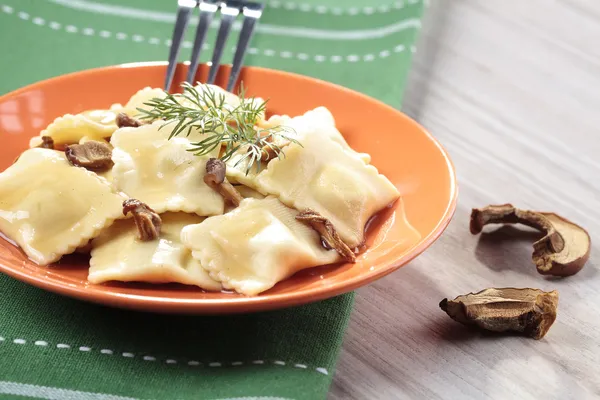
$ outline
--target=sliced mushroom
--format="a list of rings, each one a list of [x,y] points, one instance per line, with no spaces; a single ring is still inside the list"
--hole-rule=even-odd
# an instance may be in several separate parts
[[[451,318],[465,325],[470,325],[494,332],[518,332],[535,339],[541,339],[548,331],[555,320],[557,315],[558,291],[546,292],[539,289],[525,288],[521,289],[513,288],[489,288],[477,293],[458,296],[453,300],[443,299],[439,305]]]
[[[265,162],[267,162],[275,158],[277,158],[277,153],[273,147],[267,146],[263,146],[261,150],[261,157],[260,161]]]
[[[278,154],[281,153],[281,149],[289,145],[291,141],[286,138],[282,137],[275,137],[271,136],[264,140],[269,144],[264,145],[261,149],[261,162],[268,162],[273,159],[278,158]]]
[[[518,209],[509,204],[503,205],[492,205],[479,209],[473,209],[471,215],[470,230],[473,235],[481,232],[483,227],[488,224],[513,224],[520,223],[534,228],[543,232],[545,236],[533,244],[534,250],[532,258],[540,274],[559,276],[570,276],[580,271],[589,258],[591,246],[591,240],[587,231],[578,225],[554,213],[540,212]]]
[[[160,216],[151,208],[144,203],[136,199],[128,199],[123,202],[123,214],[126,215],[131,212],[138,231],[138,238],[143,241],[155,240],[159,238],[162,222]]]
[[[299,221],[303,222],[309,225],[320,234],[322,241],[324,247],[328,249],[334,249],[342,256],[345,261],[354,263],[356,260],[356,255],[341,239],[337,233],[332,223],[326,218],[315,211],[307,208],[305,211],[299,213],[295,218]]]
[[[211,158],[207,161],[206,168],[206,173],[203,178],[205,183],[220,194],[226,201],[228,201],[237,207],[243,199],[243,198],[236,188],[227,181],[225,177],[226,169],[226,165],[222,160],[215,158]]]
[[[113,165],[111,158],[113,152],[109,144],[97,141],[88,141],[82,144],[75,144],[67,146],[65,150],[65,154],[69,162],[73,165],[96,171],[108,169]]]
[[[117,115],[116,119],[116,123],[119,128],[126,127],[138,127],[144,125],[144,123],[134,118],[129,116],[122,112]]]
[[[41,144],[37,147],[49,149],[54,149],[54,140],[49,136],[42,136],[41,139]]]

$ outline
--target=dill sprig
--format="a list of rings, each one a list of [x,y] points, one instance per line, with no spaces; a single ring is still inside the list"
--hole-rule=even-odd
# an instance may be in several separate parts
[[[186,82],[183,86],[183,94],[166,94],[165,98],[154,98],[143,104],[152,108],[148,110],[138,108],[142,120],[164,120],[165,122],[159,129],[169,125],[176,124],[168,139],[184,134],[187,138],[193,130],[206,135],[202,140],[193,143],[188,150],[199,156],[211,153],[220,146],[224,147],[219,158],[226,162],[234,156],[238,151],[246,149],[245,153],[235,162],[234,167],[246,162],[246,175],[254,166],[259,173],[261,166],[261,159],[264,149],[270,149],[279,158],[285,155],[282,148],[275,143],[275,138],[280,138],[292,143],[301,144],[289,135],[294,129],[284,126],[277,126],[264,129],[256,126],[259,117],[265,113],[267,101],[258,102],[253,98],[246,98],[244,89],[242,84],[239,93],[239,106],[234,106],[227,104],[223,93],[217,93],[207,86],[200,90]]]

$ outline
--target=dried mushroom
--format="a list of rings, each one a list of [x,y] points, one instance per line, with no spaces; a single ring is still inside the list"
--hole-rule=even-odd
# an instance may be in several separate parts
[[[517,209],[510,204],[503,205],[491,205],[484,208],[471,210],[470,230],[473,235],[481,232],[483,227],[488,224],[513,224],[520,223],[542,231],[546,235],[533,244],[534,250],[532,258],[540,274],[559,276],[570,276],[580,271],[589,258],[591,246],[590,237],[586,230],[574,223],[556,214]]]
[[[273,147],[269,146],[263,146],[261,152],[261,157],[260,161],[265,162],[267,162],[275,158],[277,158],[277,153]]]
[[[118,114],[117,113],[116,122],[116,123],[119,128],[126,127],[138,127],[144,124],[144,123],[134,118],[129,116],[122,112]]]
[[[48,149],[54,149],[54,140],[49,136],[42,136],[40,145],[37,147]]]
[[[268,136],[262,141],[263,145],[261,148],[261,162],[268,162],[275,158],[279,158],[282,152],[282,148],[290,144],[290,140],[284,137],[278,137]]]
[[[300,221],[308,224],[321,235],[323,246],[328,249],[334,249],[348,262],[356,263],[356,255],[341,239],[337,233],[332,223],[327,219],[311,209],[307,209],[304,211],[299,213],[295,218]]]
[[[229,183],[225,178],[226,169],[226,165],[222,160],[215,158],[211,158],[207,161],[206,168],[206,173],[204,177],[204,182],[209,186],[216,191],[227,201],[228,201],[237,207],[243,199],[241,195],[234,186]]]
[[[489,288],[479,292],[460,296],[453,300],[443,299],[438,306],[453,319],[465,325],[476,326],[483,329],[496,332],[517,332],[537,340],[544,337],[556,319],[558,300],[558,291],[545,292],[539,289],[525,288],[521,289],[513,288]]]
[[[111,158],[113,152],[109,144],[97,141],[88,141],[82,144],[75,144],[67,146],[65,150],[65,154],[69,162],[73,165],[96,171],[108,169],[113,165]]]
[[[126,215],[131,212],[138,231],[138,238],[143,241],[148,241],[158,239],[160,233],[162,222],[160,217],[154,210],[144,203],[136,199],[128,199],[123,202],[123,215]]]

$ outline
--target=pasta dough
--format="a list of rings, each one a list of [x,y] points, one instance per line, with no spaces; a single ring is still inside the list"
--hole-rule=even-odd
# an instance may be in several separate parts
[[[139,114],[138,108],[150,111],[151,107],[144,104],[154,98],[159,98],[161,99],[166,97],[166,93],[161,89],[157,88],[145,87],[134,94],[125,105],[126,113],[129,115],[134,116]]]
[[[30,141],[30,148],[38,147],[41,142],[41,136],[48,136],[53,139],[55,146],[60,146],[79,143],[82,139],[102,141],[112,135],[114,131],[118,129],[115,121],[118,110],[89,110],[76,115],[68,114],[57,118],[45,129],[37,137],[33,137]]]
[[[370,155],[366,153],[359,153],[350,147],[342,135],[335,126],[334,118],[327,108],[323,107],[318,107],[313,110],[308,111],[303,115],[291,118],[286,115],[274,115],[267,121],[257,123],[263,129],[267,129],[279,126],[289,127],[290,131],[281,131],[286,136],[298,140],[303,137],[311,135],[321,140],[327,138],[334,142],[339,144],[346,153],[350,156],[358,159],[368,165],[371,159]],[[246,175],[248,160],[237,163],[246,154],[247,148],[243,148],[232,156],[227,162],[227,177],[230,182],[242,184],[262,192],[262,189],[256,184],[257,170],[254,166]],[[284,155],[286,152],[285,147],[290,143],[285,137],[274,135],[273,144],[283,148]],[[268,162],[261,162],[260,170],[266,169]]]
[[[78,247],[84,245],[102,229],[110,224],[116,219],[122,217],[122,203],[126,198],[112,191],[106,180],[83,168],[70,166],[63,153],[54,150],[37,148],[28,150],[21,154],[17,162],[0,174],[0,229],[4,234],[17,243],[32,260],[41,265],[46,265],[58,260],[62,255],[71,253]]]
[[[209,275],[192,256],[190,251],[181,243],[180,234],[183,227],[187,225],[200,223],[204,218],[192,214],[180,213],[166,213],[161,215],[162,223],[160,236],[157,240],[141,241],[137,238],[137,229],[132,219],[118,221],[100,234],[97,238],[92,241],[92,247],[88,280],[95,284],[110,281],[132,281],[156,283],[166,283],[175,282],[190,285],[195,285],[210,291],[216,291],[221,290],[221,284],[212,279]]]
[[[399,191],[384,176],[379,174],[376,168],[366,164],[358,158],[350,154],[337,142],[323,140],[313,133],[297,138],[303,145],[291,144],[285,148],[285,157],[270,161],[266,170],[257,175],[255,184],[259,192],[277,195],[283,203],[299,210],[312,209],[331,221],[344,242],[351,248],[362,245],[364,237],[364,227],[370,217],[394,201],[399,197]]]
[[[326,107],[321,106],[308,111],[302,115],[291,118],[286,115],[274,115],[267,121],[264,127],[274,127],[280,125],[286,126],[292,128],[293,132],[299,137],[309,134],[314,134],[321,138],[326,137],[340,144],[346,152],[362,160],[368,165],[371,159],[370,155],[366,153],[359,153],[350,147],[343,136],[336,127],[334,117]]]
[[[244,198],[264,199],[266,196],[253,189],[243,185],[236,185],[235,188],[240,194]],[[227,202],[225,206],[225,213],[235,210],[236,206],[228,202]]]
[[[248,148],[245,147],[240,150],[236,151],[226,163],[226,178],[233,184],[241,184],[253,189],[257,190],[256,183],[257,169],[254,165],[246,174],[249,158],[243,159],[246,153]],[[264,170],[267,166],[267,162],[260,162],[260,170]]]
[[[275,197],[271,196],[264,199],[245,198],[238,208],[222,216],[211,217],[199,224],[186,226],[181,233],[181,241],[192,250],[192,254],[210,274],[212,278],[221,282],[224,288],[231,289],[246,295],[255,295],[272,287],[279,281],[290,276],[299,270],[338,261],[339,257],[336,251],[323,249],[319,234],[294,218],[299,212],[285,206]]]
[[[111,143],[114,147],[112,157],[114,164],[112,171],[113,185],[120,191],[147,204],[158,213],[169,211],[183,211],[204,216],[221,214],[225,211],[223,198],[203,181],[207,159],[218,156],[218,148],[211,154],[204,156],[197,156],[188,151],[191,139],[198,138],[199,132],[192,132],[189,138],[181,136],[168,139],[174,125],[167,125],[159,129],[165,122],[157,122],[136,128],[121,128],[113,135]]]
[[[251,188],[241,185],[235,187],[241,195],[245,198],[249,198],[262,199],[266,197],[262,194]]]

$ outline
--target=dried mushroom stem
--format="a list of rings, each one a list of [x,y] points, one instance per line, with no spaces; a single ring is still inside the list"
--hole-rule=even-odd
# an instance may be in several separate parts
[[[337,233],[332,223],[327,219],[311,209],[308,209],[296,215],[296,219],[309,225],[320,234],[324,247],[330,249],[334,249],[348,262],[356,263],[356,255],[341,239]]]
[[[282,148],[290,144],[290,140],[279,140],[279,143],[274,143],[273,137],[269,137],[263,142],[265,143],[261,148],[261,157],[260,162],[268,162],[275,158],[279,158],[282,152]]]
[[[453,319],[465,325],[476,326],[483,329],[496,332],[517,332],[537,340],[544,337],[556,319],[558,300],[558,291],[546,292],[539,289],[525,288],[521,289],[513,288],[489,288],[477,293],[458,296],[453,300],[444,299],[439,303],[440,308],[444,311]]]
[[[144,124],[144,123],[134,118],[129,116],[122,112],[117,115],[116,120],[116,124],[119,128],[126,127],[138,127]]]
[[[533,244],[534,250],[532,257],[539,273],[544,275],[565,276],[573,275],[581,270],[589,258],[591,246],[590,237],[586,230],[556,214],[517,209],[510,204],[503,205],[492,205],[479,209],[473,209],[471,215],[470,230],[473,235],[481,232],[483,227],[488,224],[513,224],[520,223],[536,229],[544,233],[544,237]]]
[[[277,154],[274,148],[269,146],[263,146],[261,152],[261,157],[260,161],[265,162],[267,162],[275,158],[277,158]]]
[[[123,202],[123,215],[132,214],[135,223],[138,230],[138,238],[142,241],[146,241],[155,240],[159,238],[162,222],[160,216],[151,208],[144,203],[136,199],[128,199]]]
[[[65,154],[69,162],[73,165],[96,171],[105,170],[112,167],[113,163],[111,159],[112,153],[112,148],[106,143],[95,141],[88,141],[82,144],[75,144],[67,146],[65,150]]]
[[[206,168],[206,173],[203,178],[205,183],[220,194],[225,200],[237,207],[243,199],[241,195],[234,186],[229,183],[225,178],[226,169],[226,165],[222,160],[215,158],[211,158],[207,161]]]

